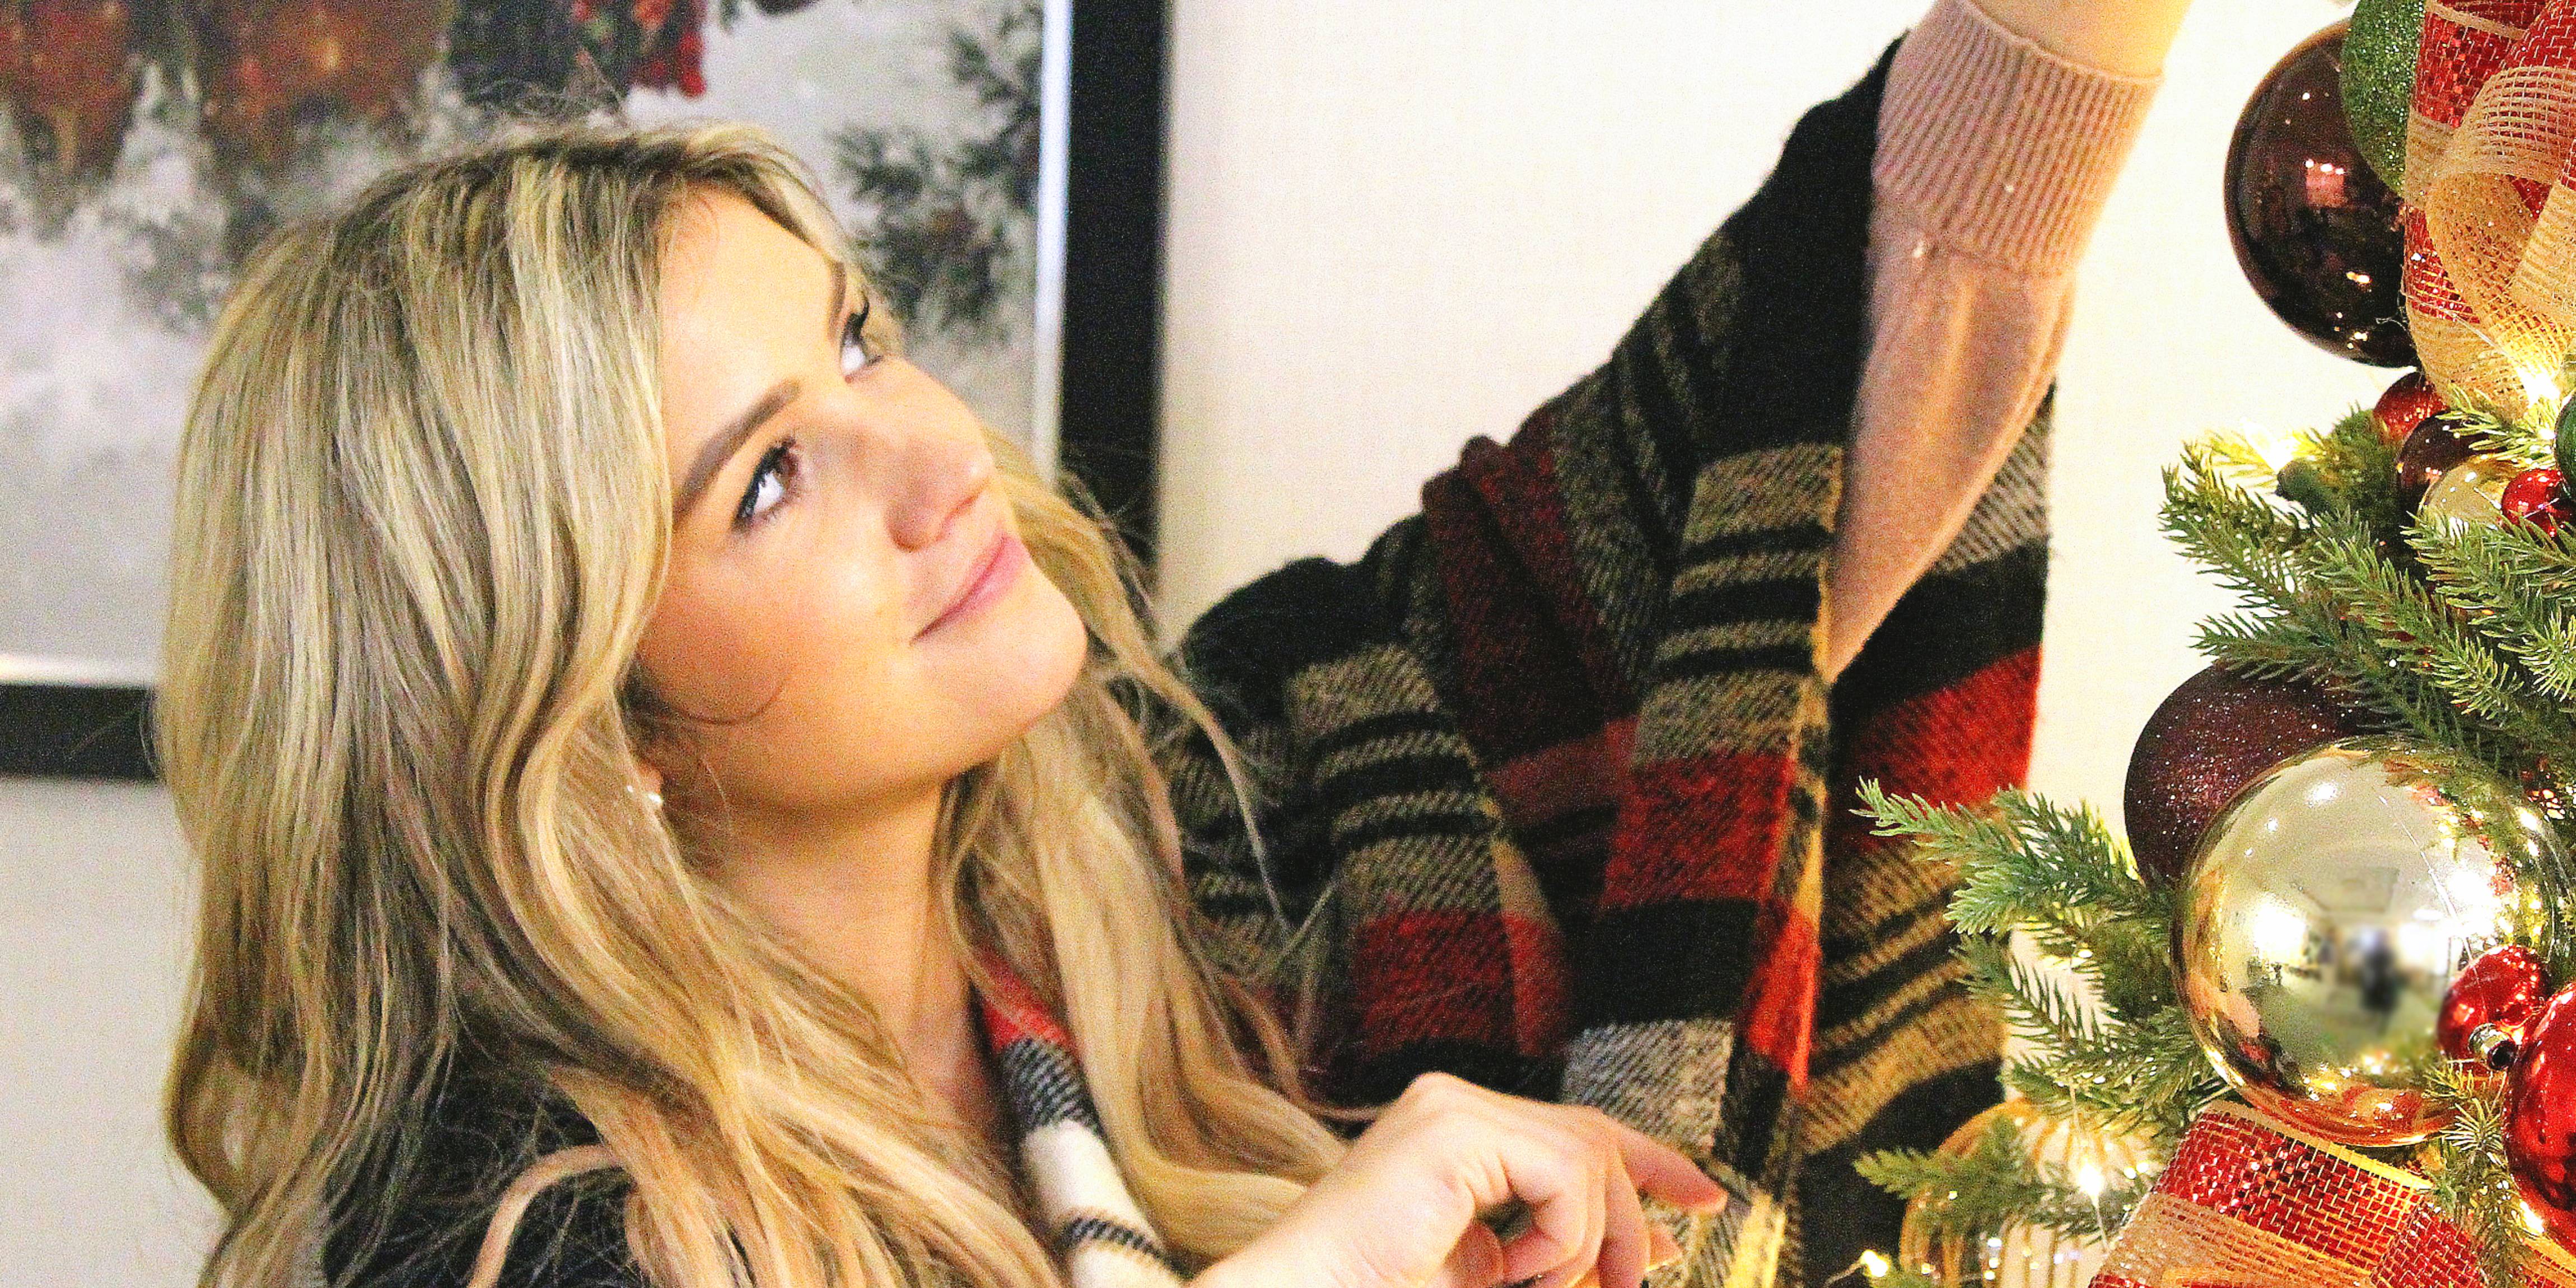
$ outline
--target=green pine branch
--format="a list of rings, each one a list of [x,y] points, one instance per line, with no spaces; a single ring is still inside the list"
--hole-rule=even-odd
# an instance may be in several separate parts
[[[1866,1180],[1896,1195],[1924,1199],[1922,1218],[1932,1239],[1960,1248],[1970,1261],[1980,1256],[1992,1240],[2021,1227],[2041,1229],[2064,1237],[2098,1243],[2110,1240],[2153,1181],[2145,1176],[2105,1176],[2089,1189],[2062,1164],[2035,1159],[2025,1143],[2021,1123],[1999,1118],[1962,1154],[1914,1150],[1884,1150],[1861,1158],[1856,1166]],[[1925,1266],[1899,1266],[1899,1271],[1922,1274]]]
[[[2536,753],[2565,763],[2576,746],[2576,722],[2540,693],[2520,666],[2434,595],[2425,583],[2396,568],[2370,534],[2339,518],[2328,518],[2307,548],[2318,586],[2336,601],[2342,613],[2372,635],[2384,653],[2432,682],[2443,698],[2484,727],[2465,749],[2511,774]],[[2441,528],[2439,521],[2424,521],[2409,530],[2419,547]]]
[[[2522,1219],[2522,1205],[2505,1161],[2503,1079],[2436,1056],[2427,1063],[2425,1080],[2435,1103],[2453,1112],[2452,1122],[2432,1140],[2437,1166],[2432,1170],[2433,1198],[2439,1210],[2469,1236],[2478,1253],[2481,1273],[2490,1288],[2510,1288],[2523,1282],[2522,1270],[2531,1253]]]
[[[1961,875],[1949,915],[1963,937],[1958,951],[1971,993],[1992,1006],[2031,1047],[2005,1071],[2006,1083],[2051,1113],[2070,1114],[2169,1142],[2216,1088],[2209,1067],[2180,1021],[2165,947],[2173,915],[2172,894],[2141,882],[2127,848],[2094,809],[2059,807],[2027,792],[2008,790],[1976,809],[1947,808],[1887,793],[1871,782],[1860,793],[1879,834],[1909,840],[1924,859],[1954,864]],[[2012,955],[2008,936],[2026,932],[2040,951],[2059,960],[2101,1003],[2097,1016],[2075,990]]]
[[[2378,500],[2356,493],[2351,507],[2312,515],[2292,513],[2232,481],[2226,460],[2204,444],[2187,449],[2182,463],[2167,470],[2164,528],[2182,550],[2245,600],[2244,609],[2206,624],[2199,643],[2214,661],[2259,675],[2301,678],[2334,686],[2387,725],[2463,751],[2503,772],[2515,772],[2523,762],[2510,738],[2484,719],[2461,709],[2460,696],[2446,688],[2420,642],[2389,620],[2423,599],[2405,588],[2412,580],[2380,554],[2381,542],[2368,517]],[[2380,611],[2374,619],[2355,613],[2358,605],[2329,585],[2317,561],[2328,553],[2338,559],[2345,581],[2365,586]],[[2371,450],[2349,426],[2340,426],[2327,441],[2355,460]],[[2474,679],[2480,672],[2457,651],[2448,658],[2461,679]],[[2511,696],[2490,691],[2478,696],[2491,701]],[[2413,613],[2414,624],[2429,627],[2429,618]],[[2328,533],[2340,538],[2326,551]]]
[[[2457,431],[2476,453],[2502,455],[2525,468],[2553,463],[2551,438],[2540,430],[2540,422],[2525,423],[2503,420],[2482,409],[2453,409],[2452,416],[2459,427]]]
[[[2576,595],[2576,551],[2565,536],[2549,536],[2526,524],[2427,526],[2419,533],[2417,548],[2440,599],[2520,664],[2538,700],[2555,704],[2576,701],[2576,616],[2566,607]]]

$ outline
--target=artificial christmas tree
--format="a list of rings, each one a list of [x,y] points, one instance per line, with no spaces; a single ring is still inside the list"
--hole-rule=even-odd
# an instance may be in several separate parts
[[[1880,829],[1960,871],[1951,910],[1976,987],[2027,1041],[2005,1072],[2015,1098],[1933,1151],[1875,1155],[1863,1172],[1911,1199],[1904,1244],[1869,1266],[1885,1282],[2149,1285],[2576,1285],[2576,861],[2569,859],[2576,745],[2576,402],[2576,0],[2360,0],[2351,23],[2321,33],[2287,57],[2249,103],[2225,176],[2239,257],[2265,301],[2309,339],[2363,361],[2422,363],[2377,402],[2299,439],[2289,458],[2226,434],[2195,444],[2167,475],[2166,529],[2183,550],[2242,596],[2239,610],[2204,623],[2199,643],[2214,665],[2160,708],[2133,757],[2126,803],[2135,852],[2095,814],[2015,792],[1966,810],[1865,792]],[[2403,311],[2372,299],[2402,281]]]

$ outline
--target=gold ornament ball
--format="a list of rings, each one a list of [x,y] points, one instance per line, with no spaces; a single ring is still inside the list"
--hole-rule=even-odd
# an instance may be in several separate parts
[[[2506,486],[2527,467],[2504,456],[2484,454],[2470,457],[2440,474],[2427,490],[2419,506],[2419,514],[2455,529],[2465,526],[2495,527],[2504,521],[2501,498]]]
[[[2087,1241],[2031,1226],[2006,1230],[1960,1229],[1947,1219],[1942,1195],[1918,1195],[1907,1203],[1899,1237],[1898,1264],[1949,1288],[2083,1288],[2101,1267],[2103,1249]],[[2110,1129],[2108,1124],[2048,1116],[2024,1099],[2008,1099],[1975,1115],[1946,1138],[1937,1152],[1956,1159],[1972,1156],[1998,1123],[2011,1123],[2016,1153],[2041,1173],[2052,1167],[2082,1194],[2102,1201],[2132,1188],[2159,1166],[2146,1140]]]
[[[2434,1026],[2450,982],[2469,961],[2492,947],[2519,942],[2550,958],[2564,918],[2559,893],[2569,882],[2566,858],[2551,827],[2504,778],[2456,753],[2401,737],[2342,739],[2285,762],[2248,785],[2206,832],[2187,871],[2173,941],[2178,985],[2196,1040],[2224,1078],[2257,1109],[2340,1145],[2381,1146],[2418,1142],[2444,1124],[2420,1085],[2421,1069],[2438,1057]]]

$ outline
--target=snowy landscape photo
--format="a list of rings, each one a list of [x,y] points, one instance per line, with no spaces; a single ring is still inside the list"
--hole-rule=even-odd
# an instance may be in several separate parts
[[[768,126],[807,164],[858,242],[857,253],[907,318],[910,351],[996,427],[1028,443],[1044,415],[1036,382],[1040,76],[1045,35],[1038,0],[497,0],[38,0],[0,10],[0,416],[0,681],[150,683],[157,653],[175,443],[209,328],[245,256],[277,225],[328,208],[392,165],[467,144],[524,113],[597,114],[639,123],[736,118]]]

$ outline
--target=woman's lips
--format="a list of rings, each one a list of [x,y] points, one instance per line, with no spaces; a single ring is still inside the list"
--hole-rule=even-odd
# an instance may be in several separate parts
[[[1028,558],[1024,544],[1005,527],[958,598],[921,632],[926,635],[976,611],[1009,589]]]

